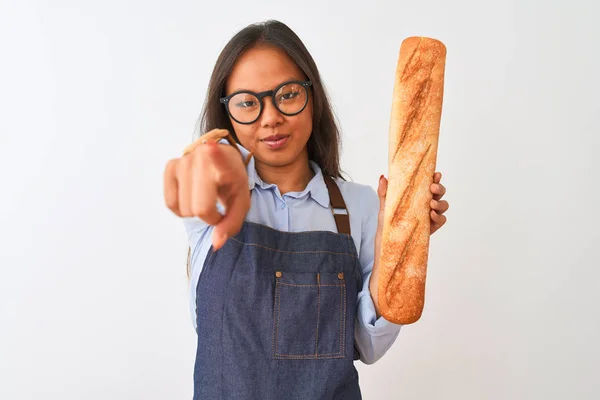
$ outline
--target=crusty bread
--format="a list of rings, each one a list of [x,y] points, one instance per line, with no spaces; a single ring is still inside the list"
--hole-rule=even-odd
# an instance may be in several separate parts
[[[389,134],[389,171],[379,269],[378,304],[380,313],[389,321],[400,324],[409,324],[417,321],[423,312],[430,233],[430,203],[432,196],[430,189],[435,171],[442,106],[446,50],[444,44],[437,40],[423,37],[412,37],[404,40],[401,46],[395,80]]]

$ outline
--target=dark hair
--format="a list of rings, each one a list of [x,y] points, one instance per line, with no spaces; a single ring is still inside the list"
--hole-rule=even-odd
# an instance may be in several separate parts
[[[225,95],[225,84],[238,58],[247,50],[257,45],[265,44],[274,46],[286,52],[312,83],[313,105],[313,129],[307,144],[309,159],[317,163],[325,175],[342,178],[339,164],[340,134],[328,97],[316,65],[312,57],[299,37],[285,24],[278,21],[270,20],[265,22],[249,25],[233,36],[223,49],[216,62],[209,82],[207,94],[199,123],[200,132],[205,133],[213,129],[228,129],[239,144],[239,142],[224,106],[218,100]]]

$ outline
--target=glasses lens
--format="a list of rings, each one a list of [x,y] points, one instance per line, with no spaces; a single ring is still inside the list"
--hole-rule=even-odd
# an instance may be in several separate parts
[[[229,110],[233,118],[239,122],[246,123],[254,121],[259,115],[261,106],[259,100],[254,95],[247,93],[238,93],[230,99],[228,104]]]
[[[307,90],[303,85],[295,83],[292,83],[285,85],[278,90],[275,96],[277,106],[282,113],[287,114],[294,114],[299,112],[306,105],[308,97]]]

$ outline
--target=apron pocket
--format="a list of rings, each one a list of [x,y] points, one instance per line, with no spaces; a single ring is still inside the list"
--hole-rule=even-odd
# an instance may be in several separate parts
[[[343,273],[302,273],[278,271],[276,276],[274,308],[273,351],[275,359],[321,359],[344,358],[345,352],[346,317],[346,287]]]

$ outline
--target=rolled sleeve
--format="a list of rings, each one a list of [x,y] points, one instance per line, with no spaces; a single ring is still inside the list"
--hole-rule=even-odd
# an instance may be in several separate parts
[[[400,332],[401,326],[390,322],[383,317],[377,318],[375,307],[369,289],[369,284],[371,273],[369,273],[363,285],[363,290],[359,293],[358,298],[357,320],[355,327],[355,341],[360,354],[360,360],[366,364],[372,364],[381,358],[389,349],[395,341]]]

